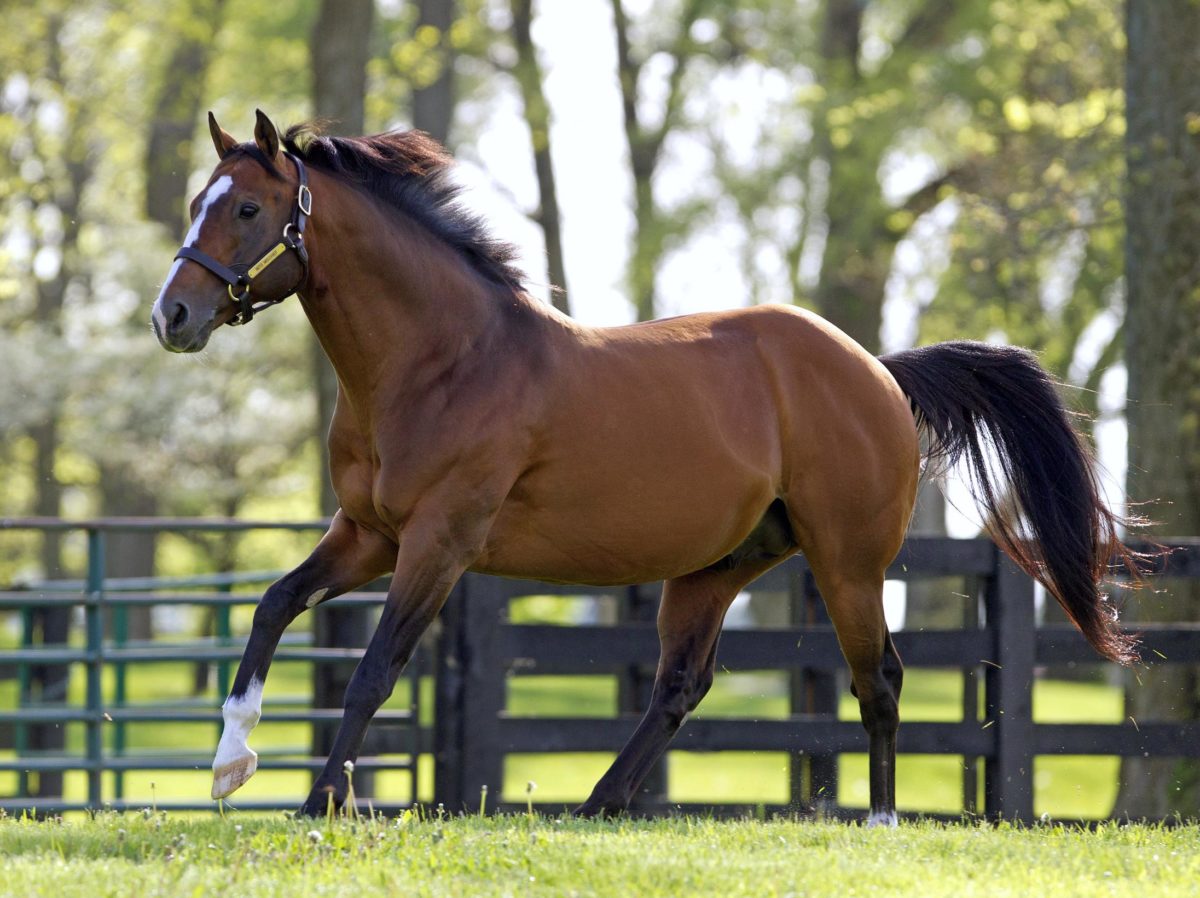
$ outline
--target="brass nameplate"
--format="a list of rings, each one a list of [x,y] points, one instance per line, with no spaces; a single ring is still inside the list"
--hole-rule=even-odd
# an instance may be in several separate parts
[[[259,275],[268,265],[282,254],[287,248],[286,244],[280,242],[275,246],[252,267],[247,271],[247,276],[252,279]]]

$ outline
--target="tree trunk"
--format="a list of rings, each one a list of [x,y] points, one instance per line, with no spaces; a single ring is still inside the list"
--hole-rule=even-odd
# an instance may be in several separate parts
[[[60,256],[59,270],[50,278],[37,281],[36,318],[46,329],[49,340],[62,340],[62,312],[68,284],[79,274],[79,214],[84,189],[93,174],[82,111],[77,110],[67,119],[65,139],[58,162],[65,177],[49,182],[49,198],[61,215],[62,232],[57,244],[48,239],[46,249],[58,249]],[[61,396],[56,395],[48,402],[42,421],[28,430],[34,446],[34,509],[37,516],[58,517],[61,513],[62,488],[55,467],[60,439]],[[64,665],[36,665],[31,672],[30,692],[22,701],[58,705],[65,701],[72,669]],[[32,612],[35,641],[45,645],[65,645],[70,627],[70,609],[49,607]],[[46,26],[46,80],[65,96],[69,93],[62,67],[62,17],[48,16]],[[60,753],[65,743],[65,729],[60,723],[30,726],[29,749]],[[48,579],[63,576],[59,535],[47,533],[42,542],[42,573]],[[62,773],[49,772],[38,774],[29,794],[37,796],[62,796]]]
[[[310,58],[313,74],[313,105],[315,117],[326,122],[326,130],[331,134],[355,136],[365,132],[366,67],[370,57],[369,45],[374,9],[373,0],[323,0],[310,38]],[[332,516],[338,505],[329,476],[329,455],[325,438],[332,419],[337,393],[336,375],[314,335],[310,335],[311,356],[317,393],[320,458],[320,512]]]
[[[552,303],[562,312],[570,314],[561,232],[560,213],[551,147],[550,110],[543,88],[543,75],[532,38],[533,0],[512,0],[512,35],[518,58],[515,75],[521,91],[526,122],[530,132],[539,192],[538,222],[544,233]]]
[[[149,126],[144,163],[146,182],[146,210],[148,217],[166,227],[173,240],[181,238],[184,229],[188,178],[193,166],[193,136],[200,111],[205,75],[223,10],[224,0],[202,0],[176,12],[179,21],[169,39],[170,47],[160,67],[157,93]],[[159,512],[158,496],[140,487],[138,477],[116,468],[103,469],[100,488],[102,513],[111,516],[153,516]],[[106,540],[105,574],[110,577],[153,576],[157,541],[153,533],[111,533]],[[153,637],[150,608],[130,608],[125,610],[129,638],[147,640]]]
[[[662,51],[673,60],[660,124],[653,129],[645,125],[639,113],[639,105],[643,99],[639,84],[644,61],[634,51],[630,38],[629,20],[622,0],[611,0],[616,40],[618,81],[622,100],[623,119],[633,184],[635,228],[628,278],[638,321],[653,319],[657,313],[656,286],[657,271],[666,247],[666,222],[654,199],[653,180],[666,138],[678,122],[682,107],[684,74],[696,51],[690,36],[691,28],[707,7],[706,0],[688,0],[680,12],[676,35],[671,46]]]
[[[329,122],[329,132],[344,135],[361,135],[365,129],[366,67],[370,57],[369,45],[374,8],[374,0],[322,0],[310,41],[310,57],[313,73],[313,105],[316,116]],[[329,473],[327,435],[337,397],[337,377],[314,335],[310,333],[311,355],[318,398],[321,456],[321,514],[331,516],[338,508]],[[316,612],[313,624],[315,644],[325,647],[365,646],[371,637],[367,609],[326,609]],[[321,708],[340,708],[355,664],[339,663],[314,667],[314,706]],[[313,753],[319,757],[329,754],[338,727],[316,725],[313,730]],[[355,778],[356,791],[365,798],[373,794],[373,777],[369,771],[361,771]]]
[[[1128,58],[1127,63],[1126,355],[1129,372],[1127,416],[1129,425],[1128,495],[1157,501],[1151,513],[1159,535],[1200,535],[1200,267],[1200,139],[1195,126],[1200,104],[1200,51],[1194,37],[1200,33],[1200,5],[1192,0],[1129,0],[1127,7]],[[1114,813],[1158,817],[1177,811],[1193,816],[1200,805],[1200,766],[1194,760],[1130,758],[1123,761],[1121,789]],[[1157,663],[1126,680],[1126,713],[1136,720],[1192,720],[1200,714],[1197,668]],[[1200,593],[1195,584],[1174,582],[1167,597],[1144,592],[1128,604],[1136,620],[1196,620],[1200,615]]]
[[[859,59],[864,4],[858,0],[830,0],[821,32],[822,82],[829,100],[814,120],[814,138],[819,153],[826,160],[828,182],[825,209],[827,232],[819,281],[814,296],[818,312],[874,354],[879,351],[883,300],[895,242],[884,239],[887,230],[881,226],[889,211],[883,201],[877,173],[879,166],[878,149],[850,129],[835,133],[827,119],[828,111],[845,102],[862,86]]]
[[[147,517],[156,515],[159,510],[158,495],[146,489],[127,469],[105,466],[101,470],[100,494],[102,511],[107,516],[124,516]],[[155,570],[156,539],[153,533],[129,531],[108,533],[105,540],[105,576],[109,578],[144,577],[153,575]],[[153,635],[151,609],[147,607],[132,607],[123,609],[127,624],[126,637],[135,640],[150,640]]]
[[[429,84],[414,86],[412,93],[412,119],[414,127],[427,133],[444,146],[449,146],[456,99],[455,54],[448,37],[457,15],[457,0],[417,0],[418,13],[417,28],[431,27],[437,30],[440,63],[436,76]]]
[[[146,184],[146,212],[149,218],[164,225],[175,239],[181,237],[185,228],[184,201],[193,161],[192,154],[193,137],[200,111],[206,72],[225,0],[199,0],[188,5],[185,26],[177,30],[171,51],[167,53],[157,80],[159,87],[151,120],[145,158]]]
[[[30,430],[35,449],[34,471],[35,475],[34,514],[41,517],[58,517],[61,513],[61,487],[54,473],[54,464],[59,440],[58,429],[58,409],[56,405],[48,411],[48,419]],[[22,696],[22,704],[61,705],[66,702],[70,668],[63,665],[39,665],[32,667],[29,694]],[[69,635],[70,609],[50,607],[33,610],[32,617],[34,644],[46,647],[67,645]],[[61,752],[65,745],[65,728],[60,724],[40,724],[30,727],[28,748],[41,752]],[[46,532],[43,536],[41,552],[41,570],[46,579],[63,577],[61,558],[61,541],[58,533]],[[50,771],[29,775],[29,795],[42,797],[62,796],[63,774]]]
[[[62,339],[62,312],[67,286],[78,271],[78,246],[82,194],[93,172],[86,141],[87,128],[78,110],[68,121],[61,161],[66,178],[53,187],[53,201],[60,213],[64,228],[58,245],[61,261],[55,276],[37,282],[36,317],[54,339]],[[34,507],[38,516],[55,517],[60,516],[62,490],[55,467],[60,438],[59,421],[62,397],[55,396],[48,405],[44,420],[29,430],[35,449]],[[65,703],[71,668],[59,665],[37,665],[32,672],[30,701],[55,704]],[[67,643],[71,609],[47,608],[34,611],[34,630],[42,645],[59,645]],[[61,18],[55,16],[48,18],[46,79],[65,94],[67,90],[62,69]],[[66,733],[61,723],[31,726],[29,748],[39,751],[62,751]],[[42,569],[46,579],[63,576],[59,536],[47,533],[42,544]],[[31,794],[45,797],[62,795],[62,773],[48,772],[39,774]]]

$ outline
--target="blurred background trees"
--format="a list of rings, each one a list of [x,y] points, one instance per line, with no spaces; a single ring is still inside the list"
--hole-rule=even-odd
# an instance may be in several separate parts
[[[389,0],[185,0],[8,1],[0,48],[0,515],[170,514],[309,518],[330,510],[322,436],[336,388],[295,303],[284,304],[242,331],[222,333],[200,360],[163,354],[145,322],[184,225],[187,199],[204,184],[213,161],[202,113],[211,108],[232,134],[247,139],[256,105],[282,123],[320,117],[341,134],[418,126],[448,145],[460,159],[468,199],[525,251],[526,267],[541,296],[588,322],[611,324],[699,309],[772,301],[810,305],[875,352],[952,337],[1004,340],[1033,348],[1098,419],[1101,458],[1118,478],[1125,466],[1125,359],[1132,365],[1135,494],[1174,499],[1164,532],[1196,533],[1197,473],[1187,454],[1195,441],[1193,316],[1199,272],[1195,260],[1200,99],[1195,92],[1197,8],[1190,0],[1044,0]],[[264,547],[172,538],[164,545],[132,539],[111,546],[115,574],[221,567]],[[0,541],[0,578],[57,576],[78,563],[77,546]],[[950,615],[943,596],[910,594],[909,625],[936,625]],[[940,496],[922,499],[917,526],[930,531],[947,527]],[[41,623],[51,639],[66,625],[49,614]],[[978,526],[951,516],[955,533]]]

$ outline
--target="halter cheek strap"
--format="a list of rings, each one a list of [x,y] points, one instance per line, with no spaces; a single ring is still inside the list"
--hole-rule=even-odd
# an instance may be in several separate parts
[[[304,241],[304,231],[312,209],[312,195],[308,185],[307,172],[301,160],[290,153],[284,153],[296,166],[299,184],[292,217],[284,227],[281,239],[251,264],[237,263],[227,266],[205,253],[190,246],[180,247],[174,259],[186,259],[201,265],[227,284],[227,290],[230,298],[239,311],[228,323],[232,325],[242,325],[250,322],[256,313],[270,306],[281,302],[297,290],[308,279],[309,257]],[[287,251],[294,252],[302,266],[301,276],[288,292],[275,299],[254,300],[251,295],[252,281],[260,275],[276,260]]]

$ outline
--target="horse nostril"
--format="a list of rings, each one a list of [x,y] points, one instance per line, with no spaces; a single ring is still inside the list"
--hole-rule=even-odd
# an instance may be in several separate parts
[[[174,310],[171,315],[168,329],[172,332],[178,332],[187,322],[189,315],[187,307],[182,303],[177,303]]]

